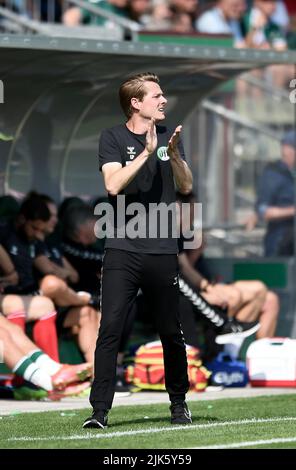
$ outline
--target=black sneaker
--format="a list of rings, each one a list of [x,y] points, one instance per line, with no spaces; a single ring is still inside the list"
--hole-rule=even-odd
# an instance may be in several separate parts
[[[235,338],[245,338],[255,333],[259,329],[260,325],[258,321],[252,322],[241,322],[233,318],[226,321],[221,330],[215,338],[215,342],[218,344],[226,344],[231,342]]]
[[[183,402],[172,403],[170,407],[171,415],[171,423],[174,424],[180,424],[178,425],[185,424],[192,424],[191,413],[185,401]]]
[[[93,411],[92,415],[84,421],[83,426],[83,428],[96,428],[103,429],[107,427],[108,417],[108,412],[100,411]]]

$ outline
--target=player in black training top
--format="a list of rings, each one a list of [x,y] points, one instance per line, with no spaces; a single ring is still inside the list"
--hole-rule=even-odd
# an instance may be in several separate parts
[[[184,397],[189,389],[185,346],[179,320],[178,303],[179,290],[178,283],[177,239],[174,233],[174,211],[165,221],[164,212],[158,218],[156,206],[160,204],[162,208],[175,207],[175,182],[179,191],[184,194],[190,193],[192,189],[192,174],[185,160],[183,148],[180,139],[181,125],[172,133],[158,124],[165,119],[165,108],[167,101],[160,87],[158,78],[155,74],[143,73],[130,78],[121,85],[119,92],[121,106],[127,117],[127,123],[103,131],[100,139],[99,152],[99,162],[110,203],[110,215],[114,211],[113,231],[107,231],[101,283],[101,299],[102,317],[95,354],[95,376],[90,397],[93,413],[84,423],[84,427],[104,428],[107,424],[107,415],[112,406],[114,393],[117,353],[125,320],[140,287],[148,302],[163,346],[166,388],[171,402],[171,423],[176,424],[185,424],[193,422]]]

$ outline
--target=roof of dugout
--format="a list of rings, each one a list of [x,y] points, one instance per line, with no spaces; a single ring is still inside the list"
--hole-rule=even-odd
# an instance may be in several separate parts
[[[220,47],[205,47],[189,45],[133,42],[120,42],[27,36],[0,36],[0,79],[3,85],[4,103],[0,104],[0,145],[5,146],[1,151],[0,173],[4,174],[5,192],[23,193],[32,188],[44,190],[45,181],[50,194],[57,197],[73,194],[73,189],[67,178],[67,168],[70,163],[80,169],[82,151],[84,164],[96,154],[98,136],[101,128],[114,125],[123,120],[117,97],[118,87],[124,78],[132,74],[149,70],[160,76],[161,84],[169,101],[167,109],[167,124],[175,124],[183,121],[197,103],[222,83],[245,71],[271,64],[296,64],[296,53],[290,51],[279,53],[272,51],[242,50]],[[97,161],[95,166],[91,166],[86,173],[97,174]],[[22,169],[17,177],[16,161]],[[20,180],[20,173],[28,176]]]

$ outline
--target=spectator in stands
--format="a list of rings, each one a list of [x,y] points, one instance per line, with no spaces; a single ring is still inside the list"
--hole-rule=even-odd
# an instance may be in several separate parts
[[[281,142],[281,159],[267,165],[259,179],[257,189],[256,215],[252,215],[247,221],[246,226],[250,231],[256,224],[258,219],[267,222],[267,228],[264,240],[264,256],[293,255],[294,251],[293,242],[292,244],[294,229],[295,205],[294,178],[292,170],[295,170],[296,156],[296,131],[292,130],[284,135]]]
[[[277,23],[273,21],[273,15],[276,14],[277,0],[254,0],[253,5],[243,17],[243,28],[245,36],[246,47],[266,50],[271,49],[282,51],[287,49],[286,31]],[[294,65],[272,65],[263,70],[255,70],[251,73],[256,77],[262,80],[266,80],[274,86],[278,88],[285,88],[294,74]],[[261,98],[261,92],[258,88],[252,87],[248,92],[248,86],[240,81],[240,92],[253,97],[256,101]]]
[[[186,13],[182,13],[174,12],[172,13],[170,31],[185,34],[189,34],[195,32],[191,16]]]
[[[127,0],[127,7],[129,18],[134,21],[144,26],[145,25],[149,22],[152,9],[151,0]]]
[[[272,20],[272,16],[276,11],[276,0],[254,0],[253,7],[244,15],[243,24],[246,36],[246,43],[247,47],[255,48],[268,49],[270,48],[278,50],[284,50],[287,48],[287,44],[284,31]]]
[[[195,31],[194,27],[194,23],[197,13],[198,0],[172,0],[168,1],[164,0],[157,0],[152,3],[151,15],[144,15],[144,21],[145,29],[150,30],[154,30],[184,33],[191,33]]]
[[[184,31],[185,32],[191,32],[194,28],[194,24],[197,16],[198,0],[169,0],[169,6],[172,13],[172,28],[176,30],[178,29],[178,19],[180,23],[180,32]],[[186,28],[183,26],[186,25]]]
[[[101,16],[91,14],[88,10],[80,8],[76,6],[70,6],[65,12],[63,16],[63,23],[67,26],[76,26],[80,24],[90,24],[95,25],[102,26],[107,24],[109,20]],[[118,16],[128,18],[127,0],[86,0],[91,4],[89,5],[97,6],[102,9]]]
[[[288,10],[286,5],[284,1],[282,0],[277,0],[275,12],[272,14],[271,18],[272,22],[273,22],[279,26],[282,30],[286,32],[289,30],[290,26],[290,20]]]
[[[67,396],[77,395],[89,386],[89,382],[83,382],[91,375],[91,369],[90,364],[69,365],[60,363],[52,359],[27,337],[20,327],[6,320],[0,313],[0,340],[3,346],[3,356],[4,362],[11,370],[15,374],[47,392],[43,394],[38,394],[32,389],[30,398],[39,397],[47,397],[53,400],[57,400]]]
[[[245,0],[217,0],[216,6],[203,13],[196,21],[196,28],[200,33],[215,34],[225,34],[233,36],[235,47],[245,47],[244,35],[242,30],[241,21],[246,9],[246,4]]]
[[[171,30],[171,21],[172,13],[169,7],[169,4],[167,0],[152,0],[152,10],[151,15],[149,20],[145,26],[145,29],[149,30],[160,31]]]

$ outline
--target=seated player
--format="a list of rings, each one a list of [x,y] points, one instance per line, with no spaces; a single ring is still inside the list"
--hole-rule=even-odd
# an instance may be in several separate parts
[[[33,343],[23,332],[20,327],[10,322],[0,313],[0,341],[2,344],[2,350],[4,363],[17,375],[39,388],[43,389],[46,393],[37,395],[32,392],[32,397],[38,397],[42,398],[47,397],[53,400],[57,400],[64,397],[79,394],[89,386],[89,381],[85,381],[91,374],[91,364],[86,363],[77,365],[60,364],[52,359]]]

